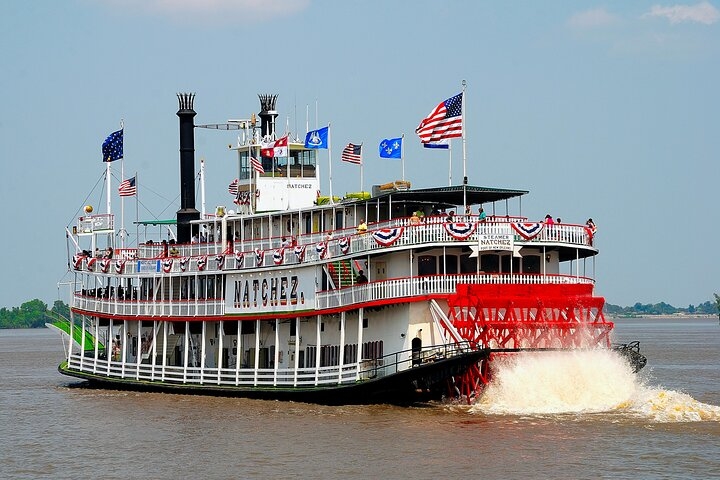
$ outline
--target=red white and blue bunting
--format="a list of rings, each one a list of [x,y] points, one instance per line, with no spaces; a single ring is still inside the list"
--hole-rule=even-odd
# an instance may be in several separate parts
[[[324,259],[327,252],[327,245],[323,242],[318,242],[316,245],[316,252],[317,252],[320,259]]]
[[[448,234],[457,240],[465,240],[475,231],[476,225],[475,223],[457,222],[451,223],[445,223],[444,226]]]
[[[112,263],[110,259],[105,258],[100,261],[100,269],[102,273],[107,273],[109,270],[111,263]]]
[[[164,273],[170,273],[172,269],[173,262],[173,258],[167,258],[162,261],[162,266]]]
[[[88,258],[84,255],[80,254],[75,254],[72,259],[73,265],[76,270],[80,269],[82,265],[82,261],[86,258]]]
[[[199,271],[203,271],[205,268],[207,261],[207,256],[205,255],[198,257],[197,262],[197,267]]]
[[[218,270],[222,270],[224,265],[225,257],[225,255],[221,254],[219,254],[215,256],[215,262],[216,260],[217,268]]]
[[[399,239],[402,235],[404,231],[404,227],[396,227],[394,228],[387,228],[376,230],[372,232],[372,236],[376,242],[378,244],[386,247],[391,245]]]
[[[533,238],[539,234],[542,230],[545,224],[541,222],[533,222],[531,223],[511,223],[512,228],[521,236],[525,239],[529,240]]]
[[[236,268],[242,268],[244,264],[244,253],[236,250],[235,254]]]
[[[186,270],[189,259],[188,257],[184,256],[179,259],[179,263],[181,271],[183,272]]]
[[[115,263],[114,268],[116,274],[122,274],[125,266],[126,260],[122,259],[117,259]]]
[[[256,265],[257,266],[262,266],[264,262],[265,251],[259,249],[255,249]]]
[[[302,245],[303,246],[299,245],[294,247],[294,253],[296,257],[298,263],[301,263],[304,259],[305,252],[306,246]]]
[[[89,258],[87,262],[87,268],[90,272],[94,271],[95,267],[95,263],[97,262],[97,258],[93,257],[91,258]]]
[[[343,255],[345,255],[349,253],[350,249],[350,241],[348,237],[344,237],[339,240],[339,243],[340,249]]]
[[[279,248],[274,251],[273,257],[273,261],[275,265],[280,265],[283,263],[284,257],[284,248]]]

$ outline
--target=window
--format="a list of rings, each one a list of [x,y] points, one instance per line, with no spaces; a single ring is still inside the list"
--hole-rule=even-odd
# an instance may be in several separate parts
[[[458,257],[455,255],[447,255],[443,258],[445,259],[445,274],[453,275],[458,273]]]
[[[433,275],[437,274],[437,262],[435,256],[419,256],[418,259],[418,275]]]

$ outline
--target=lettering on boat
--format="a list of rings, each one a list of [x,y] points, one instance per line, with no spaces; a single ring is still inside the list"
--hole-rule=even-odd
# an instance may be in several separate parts
[[[226,313],[281,313],[307,309],[314,305],[314,292],[315,282],[314,273],[310,272],[303,273],[299,272],[285,273],[254,274],[238,274],[230,275],[228,284],[232,293],[226,300]]]
[[[514,246],[514,236],[511,234],[482,234],[478,236],[478,251],[497,250],[503,250],[512,251]]]

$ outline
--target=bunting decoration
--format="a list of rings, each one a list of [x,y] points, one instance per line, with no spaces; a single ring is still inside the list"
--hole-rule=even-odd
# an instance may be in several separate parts
[[[444,226],[447,233],[455,239],[460,241],[465,240],[475,231],[476,225],[475,223],[455,222],[445,223]]]
[[[345,237],[341,239],[340,238],[339,243],[340,249],[343,255],[345,255],[349,253],[350,249],[350,243],[349,238]]]
[[[263,250],[259,249],[255,249],[256,265],[257,266],[262,266],[264,262],[264,259],[265,253]]]
[[[376,242],[378,244],[386,247],[391,245],[399,239],[402,235],[404,231],[404,227],[396,227],[394,228],[385,228],[377,230],[372,232],[372,236]]]
[[[173,262],[173,258],[167,258],[162,261],[162,268],[164,273],[170,273],[172,269]]]
[[[87,262],[87,270],[91,272],[93,272],[95,268],[95,263],[97,262],[97,258],[93,257],[91,258],[89,258]]]
[[[75,269],[76,270],[80,270],[82,265],[82,261],[86,258],[86,256],[82,254],[74,254],[72,258],[73,265]]]
[[[179,263],[181,271],[184,272],[186,271],[187,266],[189,259],[188,257],[184,256],[179,259]]]
[[[114,268],[116,274],[121,274],[123,273],[126,261],[125,259],[117,259],[115,263]]]
[[[536,236],[541,232],[544,227],[544,222],[533,222],[531,223],[511,223],[512,228],[521,236],[526,240],[530,240]]]
[[[215,256],[215,262],[216,260],[217,268],[218,270],[222,270],[224,265],[225,257],[225,255],[221,254],[219,254]]]
[[[207,261],[207,257],[208,256],[204,255],[197,258],[197,265],[198,271],[202,271],[205,269]]]
[[[302,245],[298,245],[294,247],[294,253],[296,257],[298,263],[301,263],[304,259],[305,252],[306,246]]]
[[[327,251],[327,247],[326,243],[322,242],[318,242],[316,245],[316,252],[317,252],[320,259],[324,259]]]
[[[235,254],[236,268],[242,268],[244,264],[244,253],[236,250]]]
[[[100,261],[100,271],[103,273],[107,273],[111,264],[112,263],[110,259],[106,258],[105,258]]]
[[[273,256],[273,260],[275,265],[280,265],[283,263],[284,257],[284,248],[280,248],[275,250]]]

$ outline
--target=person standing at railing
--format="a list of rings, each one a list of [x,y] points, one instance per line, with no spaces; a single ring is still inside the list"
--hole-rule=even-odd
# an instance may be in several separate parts
[[[486,213],[485,213],[483,208],[481,207],[479,208],[478,217],[478,221],[483,223],[486,222],[486,217],[487,219]]]
[[[592,246],[593,242],[594,236],[597,230],[597,228],[592,218],[589,218],[586,223],[586,227],[585,227],[588,239],[588,244]]]
[[[420,225],[421,223],[420,217],[418,216],[417,212],[413,212],[412,216],[410,218],[410,225],[415,226]]]
[[[355,282],[357,284],[363,284],[368,283],[368,279],[365,275],[363,270],[359,270],[359,271],[356,277]]]
[[[360,222],[357,227],[357,233],[362,234],[366,233],[368,229],[368,227],[364,219],[361,219]]]

